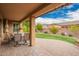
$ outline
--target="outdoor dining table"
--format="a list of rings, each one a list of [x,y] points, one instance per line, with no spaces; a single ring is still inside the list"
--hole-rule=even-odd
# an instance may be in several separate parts
[[[16,43],[22,45],[27,43],[26,39],[25,41],[24,34],[26,33],[20,32],[15,34],[14,35],[14,39]]]

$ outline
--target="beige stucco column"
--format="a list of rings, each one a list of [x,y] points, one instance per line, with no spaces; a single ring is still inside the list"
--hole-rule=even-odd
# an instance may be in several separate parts
[[[23,32],[23,25],[22,27],[23,23],[21,21],[19,28],[19,32]]]
[[[9,32],[9,27],[8,20],[6,20],[5,31],[5,32]]]
[[[29,20],[30,26],[30,35],[29,33],[30,39],[30,46],[34,46],[35,44],[35,17],[33,16],[31,16]]]
[[[12,21],[8,21],[8,26],[10,34],[11,33],[13,33],[13,22]]]

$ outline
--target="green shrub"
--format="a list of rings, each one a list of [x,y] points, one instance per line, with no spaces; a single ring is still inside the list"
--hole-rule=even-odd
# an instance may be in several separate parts
[[[53,25],[50,29],[50,31],[54,34],[56,34],[58,32],[58,28],[54,26]]]
[[[63,33],[60,34],[65,36],[65,34]]]
[[[70,37],[74,36],[70,34],[69,34]]]
[[[36,26],[36,30],[42,31],[43,27],[43,25],[41,24],[37,24]]]

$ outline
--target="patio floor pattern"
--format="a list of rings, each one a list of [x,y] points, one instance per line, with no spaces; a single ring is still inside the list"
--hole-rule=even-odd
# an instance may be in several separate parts
[[[67,42],[56,40],[52,40],[46,39],[36,38],[36,42],[35,46],[29,47],[31,46],[23,45],[17,47],[9,46],[5,45],[7,46],[0,46],[0,56],[79,56],[79,47],[74,45]]]

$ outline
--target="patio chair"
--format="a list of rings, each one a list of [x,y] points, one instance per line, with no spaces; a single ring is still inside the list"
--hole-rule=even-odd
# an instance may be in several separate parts
[[[24,32],[20,33],[21,35],[21,39],[19,43],[19,44],[23,45],[27,45],[28,43],[27,42],[28,38],[26,34],[27,33],[22,33]]]
[[[29,44],[29,33],[25,33],[24,36],[24,40],[26,44]]]
[[[14,34],[15,46],[20,44],[18,43],[20,42],[22,37],[21,38],[21,34],[17,33],[18,34]]]

